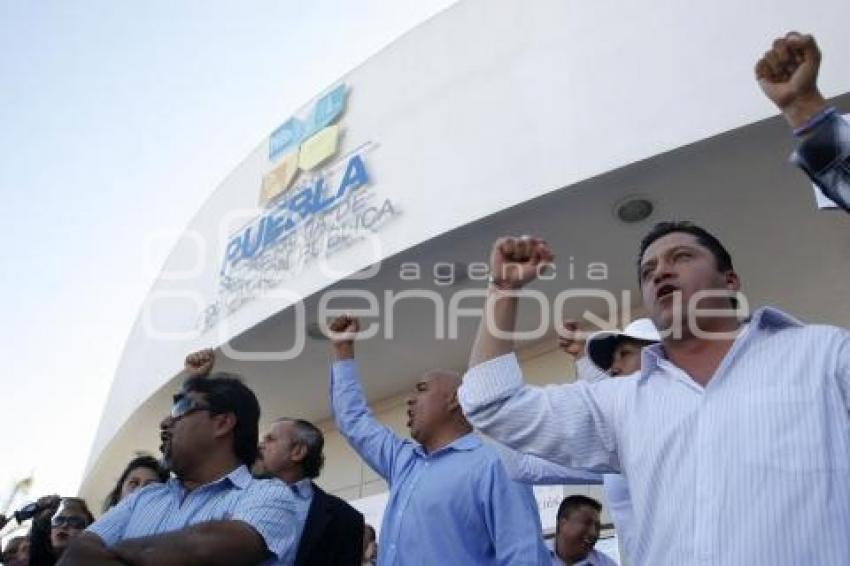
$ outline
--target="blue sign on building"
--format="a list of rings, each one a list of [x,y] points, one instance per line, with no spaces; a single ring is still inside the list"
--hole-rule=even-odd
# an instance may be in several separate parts
[[[340,84],[328,93],[318,99],[308,116],[303,121],[296,117],[292,117],[274,131],[269,138],[269,159],[272,160],[281,155],[297,148],[302,142],[316,133],[323,128],[333,123],[343,113],[347,91],[345,84]]]

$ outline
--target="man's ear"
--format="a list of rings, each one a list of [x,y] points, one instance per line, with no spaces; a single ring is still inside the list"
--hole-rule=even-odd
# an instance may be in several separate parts
[[[737,273],[732,270],[728,270],[724,275],[727,289],[731,290],[736,291],[740,290],[741,286],[739,277]]]
[[[297,443],[290,449],[290,457],[292,461],[299,462],[303,461],[306,457],[308,450],[305,444]]]
[[[448,402],[448,408],[450,412],[459,411],[461,410],[461,408],[458,400],[457,391],[455,390],[450,396]]]
[[[213,415],[214,429],[214,436],[218,438],[224,436],[233,432],[237,423],[237,419],[234,413],[229,412],[227,413],[220,413]]]

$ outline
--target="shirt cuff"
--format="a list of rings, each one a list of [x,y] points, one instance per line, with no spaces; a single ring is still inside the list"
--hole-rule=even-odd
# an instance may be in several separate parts
[[[333,373],[342,372],[350,372],[356,368],[356,359],[351,358],[333,362],[331,368]]]
[[[501,399],[523,385],[522,373],[514,351],[510,353],[497,357],[470,368],[464,376],[462,385],[459,391],[459,399],[463,407],[482,406]]]
[[[815,129],[811,136],[804,140],[791,155],[792,163],[816,175],[833,165],[837,161],[847,158],[850,153],[850,125],[840,114],[834,114],[821,125]]]

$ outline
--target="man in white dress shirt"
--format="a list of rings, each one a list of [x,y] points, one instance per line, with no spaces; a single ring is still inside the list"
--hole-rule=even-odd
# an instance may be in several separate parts
[[[553,257],[544,241],[534,238],[503,238],[495,243],[491,257],[492,283],[487,299],[495,328],[482,323],[459,397],[467,419],[482,432],[514,449],[572,467],[599,472],[623,472],[629,479],[637,540],[632,558],[634,565],[692,564],[766,566],[850,563],[850,441],[850,332],[834,327],[803,324],[773,308],[760,308],[744,321],[732,307],[741,284],[726,248],[710,233],[690,223],[660,223],[643,240],[638,257],[639,280],[645,307],[662,337],[662,343],[642,349],[641,372],[622,378],[541,388],[525,386],[509,337],[515,326],[518,299],[514,291],[532,280]]]

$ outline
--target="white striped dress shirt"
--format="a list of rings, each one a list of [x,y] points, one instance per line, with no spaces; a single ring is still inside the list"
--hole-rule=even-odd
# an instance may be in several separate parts
[[[778,310],[767,308],[758,310],[742,331],[705,388],[664,358],[661,345],[644,348],[640,373],[592,384],[580,383],[539,388],[523,385],[520,369],[513,353],[492,360],[470,369],[458,394],[467,418],[484,433],[517,450],[541,456],[566,466],[601,472],[622,471],[627,478],[634,511],[636,542],[631,560],[637,565],[799,566],[804,564],[842,566],[850,562],[850,331],[828,326],[803,325]]]

